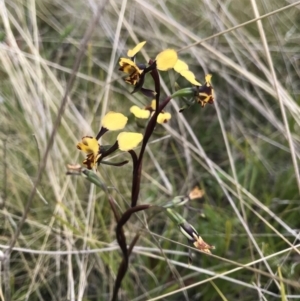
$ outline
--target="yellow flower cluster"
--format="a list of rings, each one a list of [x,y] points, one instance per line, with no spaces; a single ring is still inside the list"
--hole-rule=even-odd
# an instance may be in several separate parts
[[[86,158],[82,163],[87,166],[88,169],[91,169],[97,165],[104,153],[101,149],[100,145],[95,137],[87,136],[82,138],[82,141],[77,144],[77,148],[87,154]],[[101,135],[97,135],[98,140],[106,131],[114,131],[123,129],[126,126],[128,119],[127,117],[120,113],[110,111],[103,117],[100,131]],[[123,151],[127,151],[131,150],[137,146],[143,139],[143,135],[139,133],[131,132],[121,132],[117,138],[117,145],[119,150]]]
[[[120,66],[119,70],[123,71],[127,76],[124,81],[135,86],[135,91],[141,88],[144,82],[145,73],[155,69],[162,71],[166,71],[173,68],[178,73],[196,87],[191,88],[197,93],[193,94],[195,100],[203,107],[208,103],[212,103],[214,99],[214,91],[211,82],[211,75],[207,75],[205,84],[202,86],[196,79],[194,74],[189,70],[189,66],[183,61],[178,58],[177,52],[173,49],[168,49],[164,50],[157,55],[154,61],[150,61],[148,68],[143,64],[136,64],[135,61],[136,54],[141,50],[147,41],[143,41],[135,46],[133,49],[129,49],[127,53],[128,58],[120,58],[119,62]],[[102,120],[100,131],[96,137],[86,136],[82,138],[82,141],[77,144],[77,148],[86,153],[86,157],[83,162],[89,170],[96,166],[100,162],[107,152],[107,148],[102,149],[98,141],[103,134],[108,131],[114,131],[123,129],[127,123],[128,118],[120,113],[110,111],[106,114]],[[122,151],[128,151],[134,149],[143,139],[143,135],[139,133],[123,132],[118,135],[116,143],[117,148]],[[143,108],[132,106],[129,111],[137,118],[147,119],[154,115],[156,108],[156,100],[152,100],[151,105]],[[167,112],[161,111],[157,117],[157,123],[162,124],[171,119],[171,114]],[[154,94],[155,95],[154,91],[148,90]]]
[[[183,61],[178,58],[177,52],[173,49],[166,49],[159,53],[153,63],[156,64],[156,68],[161,71],[166,71],[172,68],[191,83],[197,86],[202,86],[195,78],[194,73],[190,71],[188,65]],[[120,58],[119,62],[120,66],[119,70],[129,75],[123,80],[128,83],[135,86],[139,83],[142,74],[145,67],[144,65],[140,65],[140,66],[135,63],[135,56],[142,48],[146,43],[146,41],[143,41],[135,46],[133,49],[128,50],[127,54],[129,58]]]

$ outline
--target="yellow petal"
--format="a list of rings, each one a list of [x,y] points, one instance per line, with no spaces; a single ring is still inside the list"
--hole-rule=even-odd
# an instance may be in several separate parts
[[[143,135],[139,133],[127,132],[123,132],[118,135],[117,139],[120,151],[127,151],[131,150],[137,146],[142,140],[143,139]]]
[[[183,61],[178,59],[176,63],[173,68],[174,68],[175,71],[179,73],[184,70],[188,70],[189,68],[187,64]]]
[[[119,65],[122,66],[126,64],[133,66],[137,66],[136,65],[131,59],[127,58],[120,58]]]
[[[121,66],[119,70],[126,72],[127,71],[122,70],[127,66],[129,66],[129,68],[132,64],[135,65],[134,62],[127,58],[120,58],[119,63],[120,67]]]
[[[130,59],[126,58],[120,58],[119,64],[121,67],[124,66],[128,65],[133,67],[135,69],[139,70],[138,66]]]
[[[133,106],[130,108],[130,112],[137,118],[145,119],[149,118],[150,114],[150,111],[148,110],[142,109],[137,106]]]
[[[205,79],[207,86],[210,86],[211,85],[211,81],[212,75],[211,74],[207,74],[205,77]]]
[[[165,71],[169,69],[174,67],[178,59],[177,53],[175,50],[171,49],[166,49],[158,54],[156,58],[157,69],[163,71]]]
[[[165,113],[159,113],[158,117],[157,118],[157,123],[161,124],[165,123],[169,120],[171,119],[171,114],[167,112],[163,112]]]
[[[122,114],[116,112],[110,111],[103,117],[102,122],[102,126],[108,130],[112,131],[119,130],[124,128],[127,122],[128,118]]]
[[[90,154],[94,154],[94,155],[98,154],[100,146],[99,146],[98,142],[94,137],[86,136],[82,138],[82,142],[80,142],[77,144],[77,148],[81,150],[86,153]]]
[[[194,85],[198,86],[202,86],[201,85],[195,78],[195,77],[194,73],[188,70],[184,70],[179,73],[184,77],[191,83]]]
[[[145,45],[146,41],[144,41],[138,44],[132,49],[128,50],[127,55],[129,57],[134,57],[136,53],[137,53],[141,50],[144,45]]]
[[[156,99],[153,99],[151,102],[151,108],[154,110],[156,110]]]

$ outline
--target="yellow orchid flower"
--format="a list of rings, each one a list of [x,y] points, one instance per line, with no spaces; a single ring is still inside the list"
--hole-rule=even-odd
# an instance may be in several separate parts
[[[82,138],[82,142],[80,142],[77,144],[77,148],[81,150],[85,153],[90,153],[97,154],[100,148],[97,140],[93,137],[89,136],[86,136]]]
[[[203,86],[199,87],[200,91],[201,90],[196,97],[196,101],[201,104],[202,107],[205,107],[207,103],[208,103],[212,104],[214,100],[215,96],[214,94],[214,90],[211,84],[211,80],[212,76],[211,74],[207,74],[205,78],[206,81]]]
[[[120,63],[120,67],[119,70],[127,74],[129,74],[129,76],[124,79],[125,81],[126,82],[132,85],[136,85],[136,83],[138,83],[141,74],[143,70],[140,70],[136,64],[131,60],[127,58],[120,58],[119,65]]]
[[[90,136],[86,136],[82,138],[82,142],[80,142],[77,144],[77,148],[87,154],[87,156],[85,160],[84,159],[83,164],[87,165],[88,170],[89,169],[93,168],[96,164],[98,157],[99,159],[100,153],[100,146],[95,138]]]
[[[140,69],[131,58],[134,58],[135,56],[142,48],[145,45],[146,41],[143,41],[135,46],[133,49],[129,49],[127,53],[127,54],[129,58],[120,58],[119,62],[120,66],[119,70],[129,75],[129,76],[124,79],[125,81],[126,82],[134,86],[139,82],[141,74],[143,70]]]
[[[87,166],[88,169],[91,169],[97,165],[102,154],[100,151],[100,146],[98,140],[105,132],[110,131],[114,131],[119,130],[124,128],[127,123],[128,119],[127,117],[120,113],[109,111],[103,118],[101,124],[101,129],[96,137],[86,136],[82,138],[82,142],[77,143],[77,148],[87,154],[86,158],[82,163]]]

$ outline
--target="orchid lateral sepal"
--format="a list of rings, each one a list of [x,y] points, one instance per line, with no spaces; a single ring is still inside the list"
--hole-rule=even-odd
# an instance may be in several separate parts
[[[147,89],[142,87],[140,90],[140,92],[144,94],[145,96],[150,98],[154,98],[156,94],[156,92],[150,89]]]
[[[108,145],[101,145],[100,150],[100,154],[104,154],[114,145],[110,144],[106,144]]]
[[[189,108],[190,108],[190,107],[194,102],[188,105],[185,105],[179,109],[179,113],[181,113],[185,110]]]
[[[128,163],[129,161],[130,160],[126,160],[119,162],[113,162],[101,160],[101,164],[112,166],[119,167],[124,165]]]
[[[145,74],[147,74],[143,71],[140,75],[139,81],[134,85],[134,90],[130,93],[133,94],[137,92],[143,88],[143,86],[145,79]]]
[[[105,151],[101,152],[101,154],[97,161],[98,166],[101,163],[102,159],[106,157],[111,154],[117,150],[118,150],[118,143],[117,141],[112,145]]]
[[[141,72],[139,80],[134,87],[134,90],[130,93],[132,94],[136,93],[136,92],[141,90],[144,89],[143,87],[145,79],[146,74],[156,69],[156,62],[155,62],[150,61],[149,64],[150,64],[149,66],[143,69],[142,70],[142,74]],[[146,89],[142,91],[145,92],[147,92],[148,89]],[[155,93],[153,90],[153,94]],[[144,68],[144,65],[143,66]]]

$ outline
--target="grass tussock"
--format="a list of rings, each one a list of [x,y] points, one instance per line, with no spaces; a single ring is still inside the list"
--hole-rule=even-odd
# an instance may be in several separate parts
[[[105,192],[82,178],[66,176],[66,164],[82,162],[83,158],[76,146],[83,136],[97,134],[102,117],[110,110],[121,112],[129,118],[127,130],[140,131],[128,110],[132,105],[145,106],[147,101],[141,93],[129,94],[132,90],[122,79],[118,64],[119,58],[140,41],[148,41],[139,55],[147,61],[163,49],[174,48],[202,83],[206,73],[211,73],[216,97],[214,104],[201,108],[198,104],[178,114],[182,100],[173,99],[166,109],[173,114],[171,121],[156,130],[146,150],[143,166],[139,203],[159,206],[168,202],[175,196],[185,194],[197,185],[206,193],[200,201],[192,201],[176,210],[191,223],[206,241],[215,247],[211,256],[193,251],[193,264],[188,264],[189,246],[174,224],[155,208],[134,215],[123,229],[129,243],[138,232],[142,233],[131,255],[128,270],[119,293],[119,300],[300,300],[300,247],[297,234],[300,227],[299,202],[300,180],[299,166],[300,150],[300,103],[299,34],[300,2],[279,0],[247,1],[191,1],[110,1],[106,3],[86,48],[74,81],[68,92],[67,103],[36,190],[10,258],[1,262],[0,300],[59,300],[107,300],[111,298],[118,269],[122,258],[115,234],[116,222]],[[1,222],[0,248],[4,253],[15,236],[51,137],[74,67],[83,38],[97,11],[98,1],[35,1],[7,0],[0,3],[0,169],[0,206]],[[123,212],[130,207],[132,163],[122,167],[100,166],[97,174],[109,189],[118,211]],[[175,81],[181,87],[187,83],[173,72],[163,72],[161,79],[163,96],[175,93]],[[111,144],[118,134],[110,133],[103,137],[102,143]],[[131,157],[127,154],[115,153],[111,160],[122,161]]]

